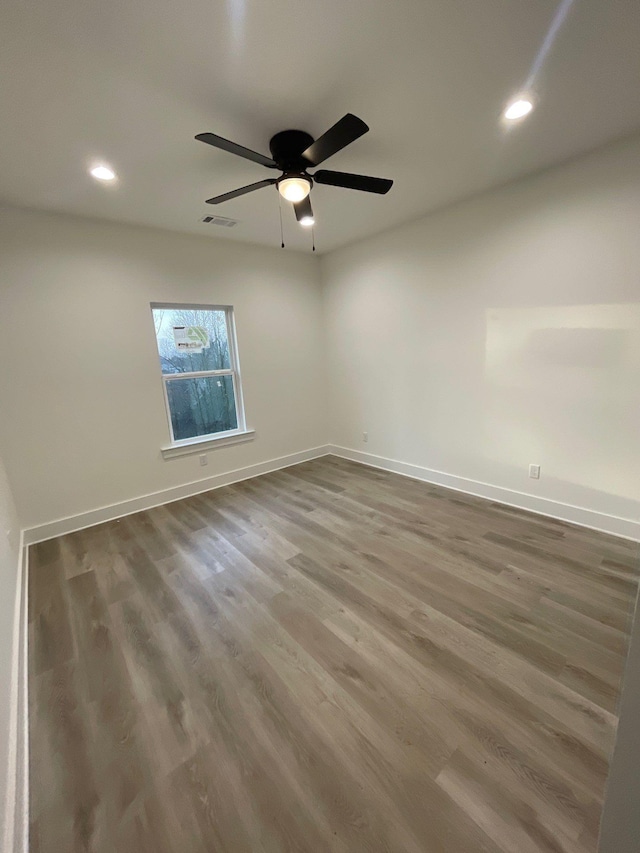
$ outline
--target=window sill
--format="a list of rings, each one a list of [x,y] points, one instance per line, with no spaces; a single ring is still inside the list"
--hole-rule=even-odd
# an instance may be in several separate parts
[[[255,430],[250,429],[240,431],[236,431],[232,433],[225,433],[218,436],[208,436],[196,438],[179,443],[174,444],[161,448],[161,452],[164,459],[169,459],[182,456],[220,448],[220,447],[253,440],[255,436]]]

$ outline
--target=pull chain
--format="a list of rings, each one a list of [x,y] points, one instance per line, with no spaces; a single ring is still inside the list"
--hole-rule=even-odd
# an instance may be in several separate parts
[[[312,228],[312,251],[314,252],[316,251],[315,240],[315,229],[313,225]]]
[[[283,225],[282,214],[281,199],[280,194],[278,191],[279,211],[280,220],[281,238],[281,248],[285,248],[283,233]]]

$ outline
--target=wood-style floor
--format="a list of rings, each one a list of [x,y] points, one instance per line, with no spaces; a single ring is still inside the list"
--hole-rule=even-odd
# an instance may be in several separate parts
[[[246,853],[387,851],[393,853],[594,853],[638,570],[637,545],[331,457],[327,457],[34,546],[30,554],[31,853]]]

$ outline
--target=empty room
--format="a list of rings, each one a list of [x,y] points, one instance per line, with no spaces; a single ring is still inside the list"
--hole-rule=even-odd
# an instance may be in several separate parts
[[[36,4],[5,0],[0,11],[0,365],[0,848],[11,853],[640,853],[640,617],[635,618],[640,566],[640,4],[635,0],[295,0],[58,1]]]

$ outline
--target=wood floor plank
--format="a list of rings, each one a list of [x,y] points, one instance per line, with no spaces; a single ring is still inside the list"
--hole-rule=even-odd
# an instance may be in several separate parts
[[[29,621],[31,849],[40,853],[176,853],[282,853],[453,853],[594,853],[639,571],[638,544],[333,457],[325,457],[33,546],[30,554]]]

